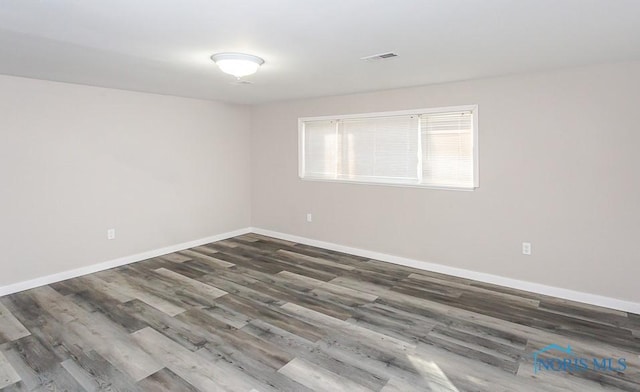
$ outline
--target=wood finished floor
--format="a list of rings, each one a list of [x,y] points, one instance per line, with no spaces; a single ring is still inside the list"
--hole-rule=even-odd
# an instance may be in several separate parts
[[[537,295],[250,234],[0,298],[0,389],[7,391],[369,391],[589,391],[612,390],[640,391],[640,316]],[[579,356],[626,358],[628,367],[623,373],[586,371],[564,372],[543,371],[533,374],[533,352],[551,343],[568,346]]]

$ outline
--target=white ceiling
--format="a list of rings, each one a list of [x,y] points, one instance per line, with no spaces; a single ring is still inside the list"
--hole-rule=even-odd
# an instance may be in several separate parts
[[[0,73],[53,80],[239,103],[250,103],[386,89],[590,64],[640,59],[640,0],[253,0],[1,0],[0,5]],[[248,77],[252,85],[233,85],[233,77],[221,73],[208,57],[222,51],[246,52],[263,57],[266,63],[255,75]],[[387,51],[399,53],[398,58],[374,62],[361,62],[360,57]]]

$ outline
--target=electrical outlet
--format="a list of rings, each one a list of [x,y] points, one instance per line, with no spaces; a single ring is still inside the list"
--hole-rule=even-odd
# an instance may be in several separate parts
[[[307,222],[312,222],[312,215],[311,213],[307,213],[306,218]]]
[[[531,255],[531,243],[525,242],[523,242],[522,245],[522,254],[525,255]]]
[[[107,232],[107,239],[110,240],[114,240],[116,238],[116,234],[115,229],[108,229]]]

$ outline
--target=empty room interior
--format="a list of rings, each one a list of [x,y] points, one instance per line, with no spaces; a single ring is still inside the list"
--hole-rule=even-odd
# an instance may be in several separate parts
[[[154,1],[4,0],[0,10],[0,391],[230,391],[234,392],[587,391],[640,391],[640,179],[638,107],[640,100],[640,0],[323,0]]]

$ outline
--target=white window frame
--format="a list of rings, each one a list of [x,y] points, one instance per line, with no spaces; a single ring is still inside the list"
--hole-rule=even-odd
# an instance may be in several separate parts
[[[418,188],[442,190],[473,191],[479,187],[479,165],[478,112],[478,105],[463,105],[459,106],[455,106],[396,111],[377,112],[353,114],[309,117],[303,117],[298,119],[298,174],[299,178],[305,181],[342,183],[372,185]],[[428,185],[418,184],[401,184],[382,182],[369,182],[357,180],[341,179],[332,179],[304,177],[305,170],[304,153],[305,144],[304,135],[304,121],[320,121],[353,119],[413,115],[419,116],[424,114],[428,114],[450,112],[456,112],[458,111],[471,111],[473,115],[473,188]],[[417,158],[422,162],[422,155],[420,150]],[[419,169],[420,177],[423,172]],[[421,144],[417,147],[421,148]]]

